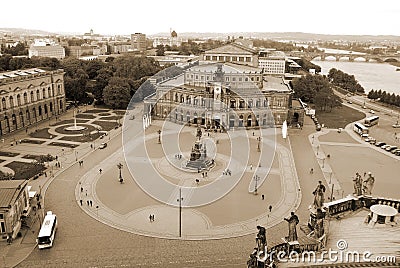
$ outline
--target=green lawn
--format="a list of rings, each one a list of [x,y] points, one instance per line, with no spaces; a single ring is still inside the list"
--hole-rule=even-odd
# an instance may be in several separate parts
[[[109,131],[115,128],[118,124],[114,121],[103,121],[97,120],[99,121],[94,121],[93,124],[95,124],[101,127],[103,129],[101,130]]]
[[[343,128],[348,124],[355,121],[365,118],[365,114],[359,111],[346,106],[341,107],[333,109],[331,112],[324,112],[318,111],[316,112],[316,116],[318,120],[321,125],[324,124],[325,127],[332,128]]]
[[[74,148],[80,146],[76,144],[63,143],[61,142],[52,142],[48,144],[51,146],[56,146],[70,148]]]
[[[36,130],[36,131],[29,134],[30,137],[37,138],[49,139],[57,137],[55,135],[51,135],[48,131],[49,128],[44,128],[42,129]]]
[[[44,166],[32,163],[28,163],[22,162],[14,161],[10,163],[5,166],[11,169],[15,172],[14,178],[17,180],[24,179],[28,179],[43,171],[45,169]]]
[[[20,154],[18,153],[8,152],[0,151],[0,156],[13,157],[17,156]]]

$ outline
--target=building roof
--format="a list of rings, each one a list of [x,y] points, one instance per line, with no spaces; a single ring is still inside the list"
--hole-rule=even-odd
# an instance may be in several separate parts
[[[253,55],[256,54],[256,50],[253,49],[239,44],[233,43],[232,43],[217,48],[206,51],[205,52],[204,54],[230,54],[234,55],[241,54]]]
[[[19,194],[23,188],[24,189],[28,182],[29,181],[23,180],[0,180],[0,208],[7,208],[15,202],[19,195]]]
[[[288,83],[286,83],[282,77],[268,76],[264,76],[263,85],[262,91],[274,91],[285,92],[289,92],[292,90],[291,89]]]
[[[37,68],[33,68],[31,69],[19,70],[4,72],[0,72],[0,79],[3,79],[12,78],[24,76],[36,74],[40,73],[44,73],[47,71]]]

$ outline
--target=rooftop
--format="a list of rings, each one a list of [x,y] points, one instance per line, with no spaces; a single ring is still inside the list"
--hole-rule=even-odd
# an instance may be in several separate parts
[[[230,54],[234,55],[243,54],[251,55],[256,54],[256,50],[253,49],[239,44],[233,43],[227,45],[216,48],[211,50],[205,51],[205,54]]]
[[[12,78],[25,76],[42,73],[44,73],[47,71],[37,68],[33,68],[31,69],[19,70],[4,72],[0,72],[0,79],[3,79]]]
[[[292,90],[291,89],[288,83],[286,83],[284,79],[282,77],[268,76],[264,76],[263,81],[263,86],[262,90],[265,91],[281,91],[279,92],[285,91],[289,92]]]
[[[27,185],[28,181],[24,180],[0,180],[0,208],[8,208],[10,204],[13,204],[17,198],[21,189],[22,189]]]

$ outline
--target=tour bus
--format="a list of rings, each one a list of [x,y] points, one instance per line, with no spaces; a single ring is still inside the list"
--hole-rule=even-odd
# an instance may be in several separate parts
[[[361,136],[363,137],[367,137],[369,132],[368,128],[363,125],[363,124],[356,122],[354,125],[354,126],[353,130]]]
[[[39,249],[48,248],[53,246],[55,235],[57,228],[57,220],[56,215],[51,212],[53,211],[48,211],[47,214],[44,219],[38,236],[37,241]]]
[[[364,121],[364,125],[370,127],[376,124],[378,124],[379,120],[379,116],[373,116],[366,118]]]

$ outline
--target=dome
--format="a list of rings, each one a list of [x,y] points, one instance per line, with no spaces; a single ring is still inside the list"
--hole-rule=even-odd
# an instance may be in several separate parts
[[[171,37],[174,38],[178,37],[177,36],[177,34],[175,30],[174,29],[171,33]]]

